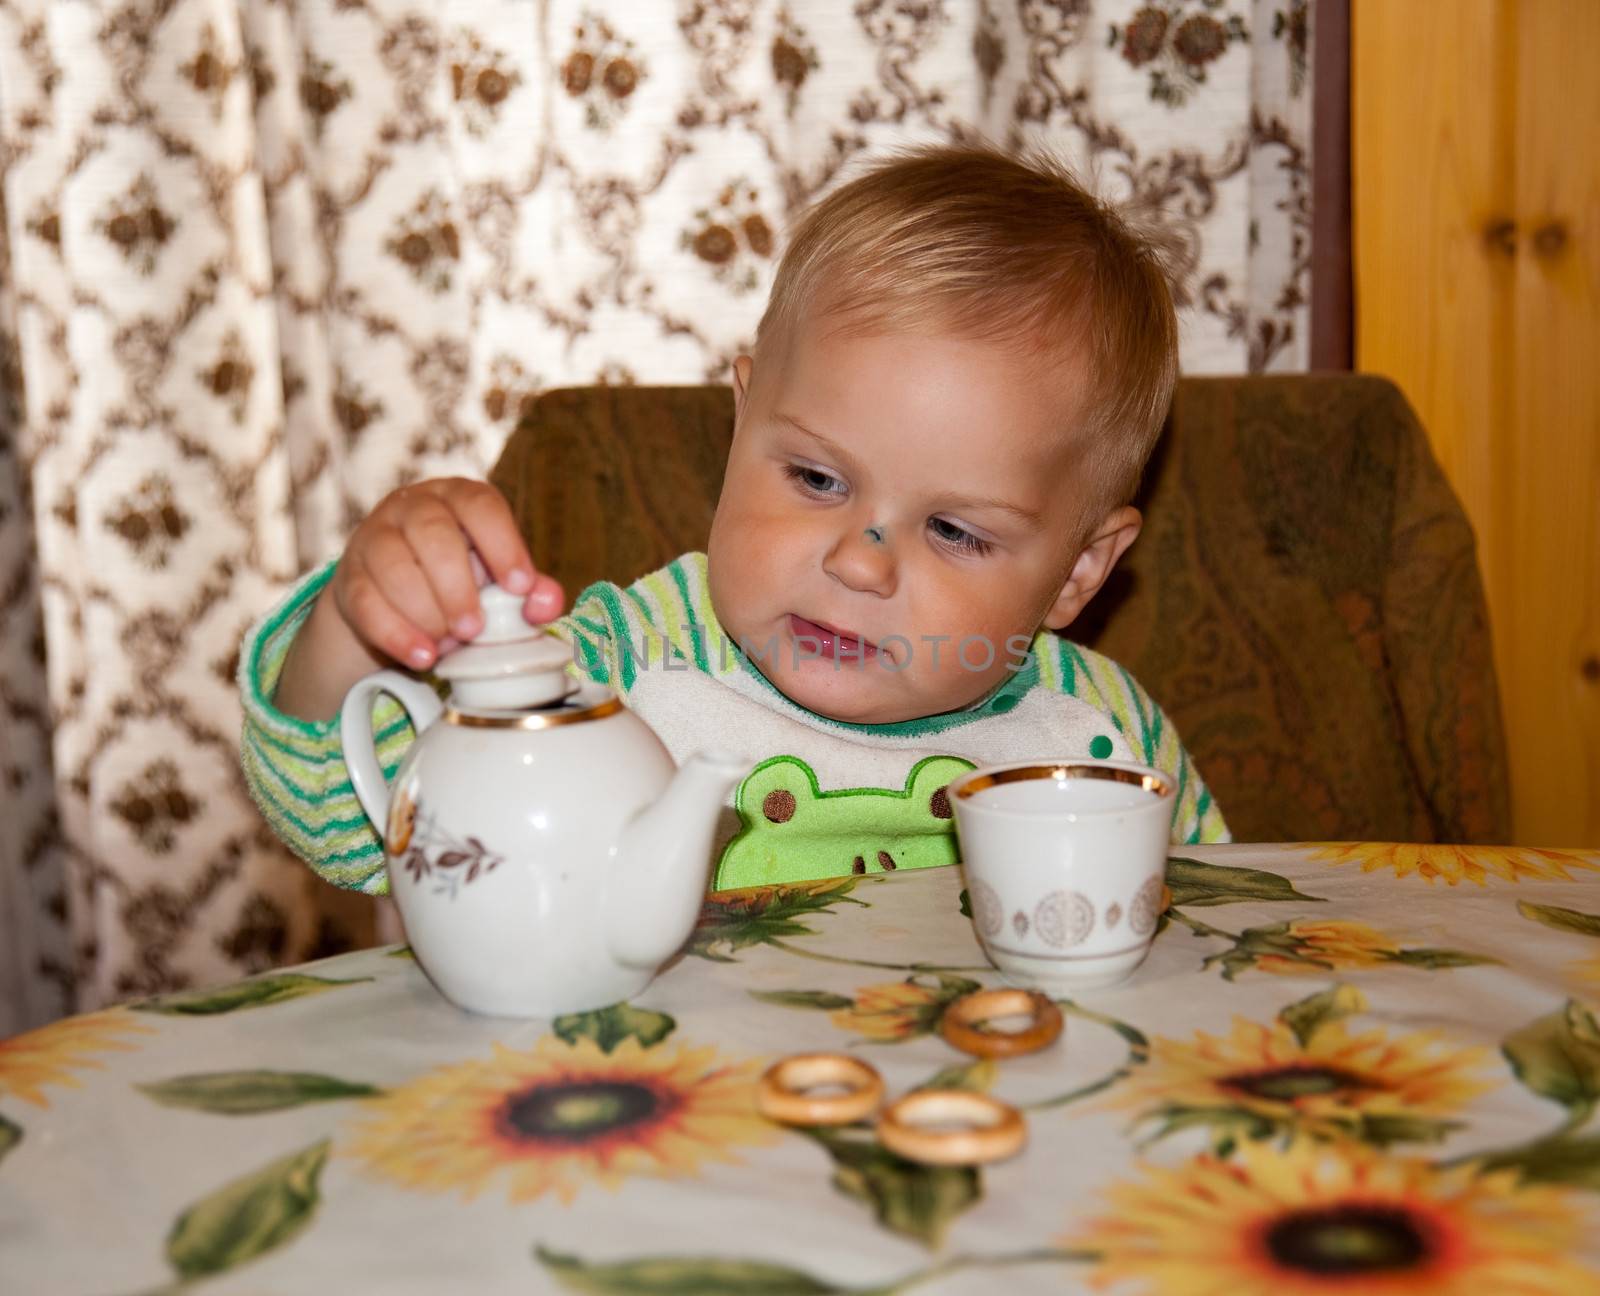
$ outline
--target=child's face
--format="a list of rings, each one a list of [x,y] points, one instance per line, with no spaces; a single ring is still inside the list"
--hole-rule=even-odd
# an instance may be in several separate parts
[[[712,601],[723,627],[782,692],[807,709],[853,723],[884,723],[952,711],[978,700],[1001,682],[1042,623],[1058,629],[1070,622],[1138,531],[1139,514],[1128,508],[1087,519],[1074,419],[1077,376],[1043,377],[1023,359],[1000,346],[934,335],[845,336],[801,324],[784,351],[735,365],[739,416],[708,549]]]

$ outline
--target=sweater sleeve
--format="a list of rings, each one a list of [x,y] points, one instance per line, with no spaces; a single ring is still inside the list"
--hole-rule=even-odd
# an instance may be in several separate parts
[[[1110,718],[1139,761],[1171,776],[1177,783],[1171,838],[1174,844],[1197,845],[1232,841],[1222,813],[1180,738],[1177,728],[1129,671],[1103,655],[1053,635],[1035,640],[1043,683],[1096,707]]]
[[[273,705],[273,698],[288,651],[337,565],[331,562],[303,579],[248,635],[240,659],[239,683],[244,714],[240,756],[246,783],[253,800],[277,835],[324,879],[336,885],[376,895],[388,892],[388,878],[379,834],[357,801],[342,754],[338,717],[313,723],[284,714]],[[395,700],[383,697],[374,708],[374,730],[380,764],[391,779],[414,736],[408,716]]]
[[[379,896],[388,892],[387,870],[379,829],[368,819],[355,794],[341,746],[338,717],[312,723],[281,713],[273,700],[287,652],[337,565],[330,563],[307,576],[248,634],[241,655],[238,681],[243,705],[241,763],[249,793],[275,833],[323,879],[344,888]],[[550,631],[573,645],[575,660],[569,671],[605,685],[617,675],[618,656],[603,598],[591,586],[568,615],[551,624]],[[393,778],[416,735],[406,711],[392,698],[381,697],[374,707],[373,725],[379,762],[387,778]]]

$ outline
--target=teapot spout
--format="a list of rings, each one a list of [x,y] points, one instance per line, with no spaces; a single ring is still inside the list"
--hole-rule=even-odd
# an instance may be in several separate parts
[[[715,750],[695,752],[681,767],[658,800],[635,814],[624,826],[613,856],[607,890],[607,927],[610,952],[619,962],[636,967],[656,968],[679,950],[698,918],[711,865],[710,850],[718,817],[728,792],[749,769],[749,762],[728,752]]]

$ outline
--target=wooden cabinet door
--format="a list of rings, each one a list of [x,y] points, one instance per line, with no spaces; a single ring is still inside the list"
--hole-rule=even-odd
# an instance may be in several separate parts
[[[1510,624],[1504,642],[1504,672],[1513,683],[1506,706],[1517,814],[1543,841],[1600,844],[1600,4],[1592,0],[1526,0],[1517,6],[1517,73],[1514,189],[1509,198],[1519,236],[1511,306],[1513,391],[1506,473],[1509,490],[1503,541],[1507,551],[1500,605]]]
[[[1600,4],[1593,0],[1455,0],[1446,6],[1391,0],[1354,0],[1352,11],[1352,154],[1357,366],[1394,377],[1412,399],[1476,528],[1491,611],[1510,753],[1516,840],[1541,845],[1600,845],[1600,72]]]

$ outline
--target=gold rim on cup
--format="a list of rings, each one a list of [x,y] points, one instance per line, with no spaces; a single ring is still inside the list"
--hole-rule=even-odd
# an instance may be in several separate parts
[[[1063,1030],[1063,1017],[1056,1004],[1039,992],[1020,989],[991,989],[971,993],[954,1000],[941,1015],[940,1030],[946,1041],[959,1050],[981,1058],[1005,1058],[1038,1051],[1055,1042]],[[1031,1024],[1020,1032],[1002,1032],[981,1029],[981,1023],[992,1019],[1025,1015]]]
[[[880,1105],[884,1094],[884,1084],[878,1072],[866,1062],[840,1053],[795,1054],[777,1061],[762,1074],[757,1093],[757,1109],[769,1119],[791,1125],[819,1125],[848,1124],[866,1117]],[[826,1086],[842,1086],[843,1093],[823,1095],[808,1092]]]
[[[1049,763],[998,769],[974,776],[967,776],[951,789],[957,798],[967,799],[989,788],[1007,783],[1047,778],[1059,781],[1071,778],[1091,779],[1129,784],[1160,797],[1172,796],[1176,790],[1174,784],[1162,775],[1110,765],[1066,762]]]
[[[919,1090],[900,1099],[883,1111],[877,1127],[879,1141],[890,1151],[907,1160],[933,1166],[963,1166],[987,1164],[1013,1158],[1026,1144],[1026,1128],[1019,1110],[985,1094],[962,1090]],[[966,1128],[948,1128],[959,1124]]]

